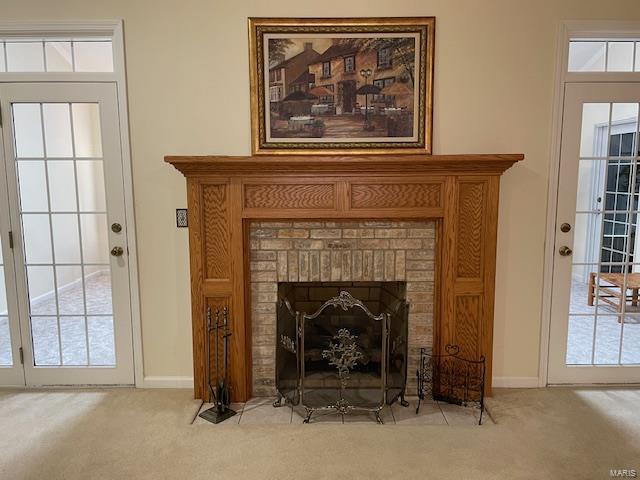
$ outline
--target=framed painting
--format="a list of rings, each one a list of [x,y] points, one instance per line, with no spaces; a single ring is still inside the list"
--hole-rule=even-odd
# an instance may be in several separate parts
[[[406,18],[345,18],[333,19],[249,18],[252,131],[252,149],[254,154],[336,154],[431,153],[432,141],[434,37],[435,17],[410,17]]]

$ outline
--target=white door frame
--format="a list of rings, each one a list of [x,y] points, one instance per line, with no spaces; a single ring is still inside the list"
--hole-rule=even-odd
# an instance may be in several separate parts
[[[129,251],[129,264],[130,302],[133,341],[135,386],[144,387],[144,379],[142,337],[137,250],[133,188],[126,80],[123,20],[84,21],[30,22],[0,22],[0,38],[5,39],[31,37],[61,38],[78,37],[86,38],[91,37],[110,38],[112,42],[114,71],[106,73],[82,73],[78,72],[58,73],[49,72],[17,73],[0,72],[0,82],[99,82],[110,82],[116,85],[118,100],[120,145],[123,167],[123,175],[127,240]]]
[[[555,243],[560,157],[565,84],[572,82],[611,82],[640,81],[640,72],[567,72],[569,41],[573,39],[588,39],[635,38],[640,40],[640,21],[563,21],[559,26],[557,36],[555,75],[551,131],[549,175],[543,280],[538,379],[538,387],[548,386],[549,345],[550,341],[551,309],[553,286],[552,281],[556,247]]]
[[[113,320],[114,333],[115,365],[111,366],[36,364],[34,346],[35,340],[33,327],[34,317],[29,306],[33,299],[30,295],[28,285],[31,278],[27,273],[28,260],[22,209],[20,205],[21,191],[18,175],[19,155],[15,148],[17,130],[11,126],[12,105],[16,103],[93,103],[99,106],[101,137],[101,150],[106,198],[105,232],[107,242],[102,248],[109,249],[116,245],[126,247],[127,232],[124,228],[119,232],[112,232],[107,226],[114,222],[121,223],[125,217],[122,167],[120,144],[116,86],[112,83],[22,83],[0,83],[0,103],[5,113],[10,112],[3,130],[4,159],[0,159],[4,166],[9,193],[9,209],[14,240],[13,254],[17,284],[20,325],[23,340],[24,360],[24,372],[27,386],[68,385],[133,385],[135,378],[133,364],[129,277],[129,253],[116,258],[103,251],[105,263],[109,263],[111,292],[113,298],[111,315]],[[51,261],[56,266],[56,243],[52,229],[50,241]],[[91,263],[82,254],[86,254],[82,245],[78,252],[80,264]],[[82,244],[83,231],[78,216],[78,246]],[[53,276],[54,298],[59,298],[60,289]],[[50,158],[44,148],[46,163],[51,168]],[[62,339],[60,329],[61,317],[58,324],[58,341]],[[77,215],[81,216],[81,206],[78,202]],[[86,270],[81,273],[82,282],[86,277]],[[56,215],[50,204],[47,211]],[[78,161],[73,154],[75,164],[82,163],[82,158]],[[46,188],[51,193],[49,181]],[[92,356],[87,355],[87,364]]]
[[[3,366],[0,370],[0,385],[20,387],[26,385],[25,370],[23,365],[22,340],[22,335],[19,318],[18,297],[15,264],[15,257],[10,245],[14,239],[8,237],[11,230],[11,217],[10,213],[0,218],[0,233],[2,240],[0,247],[3,251],[4,275],[9,324],[10,340],[12,355],[12,366],[8,368]],[[0,205],[9,205],[9,198],[8,187],[4,173],[0,171]],[[0,164],[2,164],[3,156],[3,137],[0,133]],[[13,316],[19,321],[10,321]],[[8,277],[14,281],[7,282]]]

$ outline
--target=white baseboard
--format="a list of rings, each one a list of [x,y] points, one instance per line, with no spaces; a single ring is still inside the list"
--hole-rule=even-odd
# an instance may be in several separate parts
[[[493,381],[492,386],[496,388],[539,388],[539,381],[538,377],[493,377]]]
[[[183,376],[148,376],[144,377],[143,388],[187,388],[192,389],[194,385],[193,377]]]

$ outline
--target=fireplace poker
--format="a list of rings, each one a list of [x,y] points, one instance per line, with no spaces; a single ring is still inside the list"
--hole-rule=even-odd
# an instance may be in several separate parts
[[[223,323],[222,327],[223,345],[224,374],[221,379],[220,392],[220,403],[226,408],[230,405],[230,396],[228,380],[228,338],[231,334],[228,330],[228,308],[224,306],[223,313]]]
[[[206,354],[206,367],[209,391],[213,401],[214,406],[200,413],[199,416],[210,422],[217,424],[236,414],[236,412],[229,408],[230,399],[228,383],[228,376],[227,372],[228,366],[228,350],[227,346],[228,338],[231,334],[227,331],[228,321],[228,311],[226,306],[223,311],[223,323],[220,322],[220,311],[216,308],[215,319],[215,324],[211,326],[211,308],[209,307],[207,311],[207,339],[205,348]],[[211,332],[213,329],[215,340],[214,350],[216,375],[215,384],[215,392],[212,386],[210,367],[210,354]],[[220,374],[220,363],[218,351],[218,341],[219,337],[218,332],[222,328],[223,343],[224,367],[225,371],[223,375]]]

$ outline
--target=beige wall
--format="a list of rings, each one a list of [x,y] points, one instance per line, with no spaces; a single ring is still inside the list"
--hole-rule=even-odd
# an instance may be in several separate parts
[[[139,0],[1,0],[1,20],[105,19],[124,18],[125,26],[135,202],[138,236],[145,375],[191,376],[189,275],[187,230],[174,228],[174,208],[186,206],[184,177],[162,162],[165,154],[246,154],[250,153],[247,16],[325,16],[330,13],[348,16],[399,16],[436,15],[434,153],[524,152],[527,161],[507,172],[502,181],[498,253],[494,372],[495,376],[537,377],[550,129],[557,25],[561,19],[640,19],[640,3],[635,0],[483,0],[367,0],[304,2],[285,0],[254,1]]]

